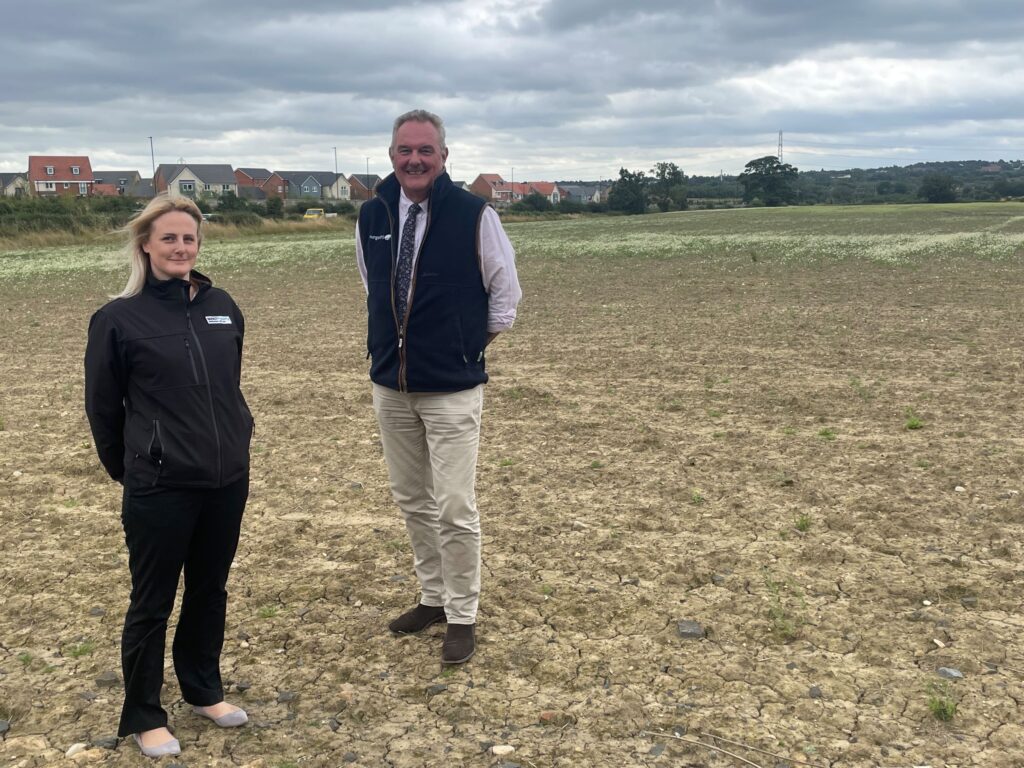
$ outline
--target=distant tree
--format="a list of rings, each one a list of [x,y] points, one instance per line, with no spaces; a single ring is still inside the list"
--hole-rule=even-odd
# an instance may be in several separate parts
[[[918,197],[932,203],[948,203],[953,202],[957,199],[956,181],[947,174],[939,172],[925,173],[918,191]]]
[[[282,198],[276,197],[268,197],[266,201],[266,205],[265,209],[267,217],[275,219],[279,219],[283,217],[284,213],[284,204]]]
[[[999,179],[994,183],[993,188],[994,194],[1000,197],[1024,197],[1024,179]]]
[[[743,200],[748,203],[758,198],[767,206],[777,206],[795,202],[797,195],[797,185],[798,171],[793,166],[780,162],[777,157],[771,155],[749,161],[738,178],[744,189]]]
[[[647,206],[647,188],[644,171],[632,172],[624,168],[620,168],[619,179],[613,183],[608,196],[608,206],[609,210],[630,214],[641,214],[646,212]]]
[[[651,170],[652,177],[648,186],[648,192],[650,201],[658,206],[659,210],[666,212],[672,210],[685,210],[687,206],[687,179],[682,170],[674,162],[659,162]]]
[[[842,205],[854,203],[856,199],[856,186],[848,180],[839,180],[831,187],[830,198],[832,203]]]

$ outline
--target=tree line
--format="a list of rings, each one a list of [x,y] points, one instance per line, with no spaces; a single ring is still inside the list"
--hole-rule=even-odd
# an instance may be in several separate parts
[[[636,214],[652,211],[684,210],[691,207],[768,206],[821,204],[852,204],[977,201],[994,201],[1024,197],[1024,163],[971,161],[914,164],[909,166],[839,171],[801,171],[771,155],[749,161],[738,176],[686,176],[674,162],[657,163],[649,172],[621,168],[609,194],[608,209],[621,213]]]

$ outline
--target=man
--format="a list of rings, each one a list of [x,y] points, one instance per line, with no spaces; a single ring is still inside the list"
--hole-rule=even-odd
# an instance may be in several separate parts
[[[395,119],[389,153],[394,171],[376,187],[374,198],[361,207],[356,232],[357,260],[368,298],[368,338],[373,398],[394,499],[404,514],[421,591],[418,605],[388,624],[394,634],[415,634],[436,623],[447,622],[441,663],[459,665],[473,656],[480,587],[480,527],[474,488],[482,409],[486,346],[501,332],[512,327],[521,295],[511,246],[495,211],[475,196],[454,186],[444,168],[448,153],[443,122],[432,113],[416,109]]]

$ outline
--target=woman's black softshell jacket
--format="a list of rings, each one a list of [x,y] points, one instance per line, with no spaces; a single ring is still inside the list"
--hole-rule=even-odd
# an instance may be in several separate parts
[[[97,311],[90,321],[85,359],[85,407],[100,460],[112,478],[133,487],[143,485],[202,488],[218,488],[237,480],[248,472],[253,419],[239,387],[245,319],[231,297],[193,269],[191,278],[199,285],[195,297],[190,299],[190,282],[177,279],[158,281],[150,274],[142,291],[133,297],[115,299]]]

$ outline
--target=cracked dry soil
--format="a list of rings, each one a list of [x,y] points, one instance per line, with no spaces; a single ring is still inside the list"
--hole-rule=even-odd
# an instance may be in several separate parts
[[[349,249],[336,260],[208,270],[239,301],[249,321],[243,386],[257,420],[250,499],[232,579],[223,667],[231,699],[250,711],[250,727],[221,733],[187,712],[169,667],[164,699],[185,752],[171,763],[189,766],[734,766],[735,759],[654,731],[697,739],[711,733],[782,756],[772,757],[719,743],[758,765],[1018,767],[1024,763],[1021,615],[1022,482],[1020,327],[1024,266],[956,260],[898,268],[853,262],[807,265],[674,260],[519,259],[526,296],[517,326],[491,350],[477,490],[484,524],[484,581],[477,656],[460,670],[440,672],[440,626],[419,637],[391,638],[384,624],[417,598],[404,528],[389,496],[366,379],[362,293]],[[0,719],[10,723],[0,746],[0,765],[141,765],[135,745],[92,746],[115,732],[121,689],[97,686],[100,674],[119,670],[118,640],[129,587],[117,490],[98,469],[82,410],[81,362],[87,318],[121,276],[100,272],[0,284]],[[945,692],[959,704],[948,724],[933,718],[928,701]],[[708,637],[683,639],[681,620],[699,621]],[[965,676],[940,689],[939,667],[954,667]],[[491,744],[511,744],[517,751],[500,759],[487,751]],[[80,741],[91,746],[71,759],[64,752]]]

